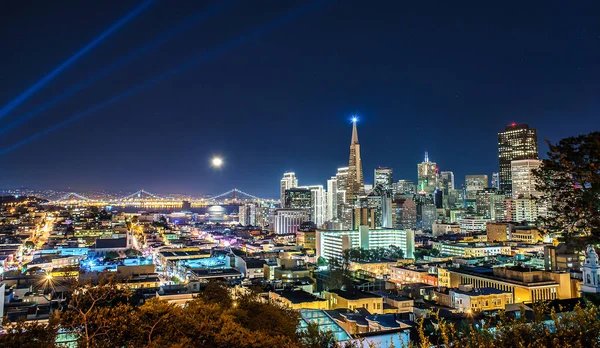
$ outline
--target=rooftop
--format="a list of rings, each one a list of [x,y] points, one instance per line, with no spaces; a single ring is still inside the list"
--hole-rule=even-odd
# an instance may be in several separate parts
[[[463,294],[471,296],[481,296],[499,294],[510,294],[513,292],[500,290],[490,287],[482,287],[484,288],[480,288],[474,289],[470,291],[465,291],[456,289],[452,289],[453,293]]]
[[[300,290],[285,290],[283,291],[275,291],[274,293],[286,299],[292,303],[297,304],[309,302],[322,301],[326,301],[326,300],[313,295],[307,292]]]
[[[105,249],[126,248],[127,246],[127,238],[112,238],[108,239],[97,239],[94,247],[97,249]]]
[[[164,257],[185,257],[201,255],[210,255],[210,251],[203,250],[200,250],[196,251],[163,251],[159,252],[160,255]]]
[[[397,322],[394,314],[385,314],[383,315],[377,315],[367,316],[365,319],[370,322],[374,322],[383,327],[391,329],[396,328],[400,328],[400,324]]]
[[[374,294],[365,292],[358,290],[353,291],[349,291],[338,289],[334,289],[327,291],[330,293],[334,293],[339,296],[345,299],[350,300],[354,300],[372,298],[381,298],[381,296]]]

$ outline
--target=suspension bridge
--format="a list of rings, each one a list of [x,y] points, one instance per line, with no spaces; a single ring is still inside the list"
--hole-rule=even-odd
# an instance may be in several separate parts
[[[89,205],[102,206],[106,205],[119,206],[161,207],[177,207],[183,205],[183,201],[187,201],[193,206],[199,207],[215,205],[239,205],[251,202],[260,202],[277,203],[277,201],[272,199],[262,198],[245,192],[236,188],[234,188],[226,192],[212,196],[208,196],[203,198],[187,199],[160,196],[143,189],[141,189],[131,194],[117,198],[112,198],[92,199],[76,192],[70,192],[51,202],[52,204],[63,205]]]

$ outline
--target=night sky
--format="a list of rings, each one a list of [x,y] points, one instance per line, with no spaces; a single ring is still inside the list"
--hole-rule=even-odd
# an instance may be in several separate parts
[[[0,156],[0,187],[99,189],[144,189],[159,193],[220,193],[234,187],[259,196],[277,197],[282,173],[295,170],[300,185],[321,184],[348,162],[352,113],[360,116],[358,127],[366,183],[372,183],[374,166],[391,166],[395,179],[416,179],[416,166],[426,150],[441,170],[454,170],[457,183],[463,183],[465,174],[489,174],[497,170],[497,133],[511,122],[526,123],[537,129],[540,143],[600,130],[600,3],[596,1],[569,2],[563,1],[474,2],[328,1],[301,13],[296,9],[310,2],[274,1],[233,1],[210,19],[194,25],[155,50],[141,56],[0,137],[0,151],[36,133],[208,52],[208,59]],[[0,108],[13,99],[142,2],[138,1],[20,1],[5,2],[0,11]],[[1,120],[0,128],[75,85],[212,4],[199,1],[156,1]],[[225,166],[217,171],[208,164],[214,153],[224,156]],[[273,27],[265,24],[290,12],[299,15]],[[265,29],[260,36],[234,41],[258,28]],[[542,156],[548,146],[539,146]]]

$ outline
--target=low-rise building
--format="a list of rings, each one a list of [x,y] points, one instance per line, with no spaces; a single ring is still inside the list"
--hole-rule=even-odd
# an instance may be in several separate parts
[[[280,303],[290,308],[298,310],[301,309],[327,309],[327,302],[325,299],[315,296],[310,293],[300,290],[284,290],[282,291],[273,291],[269,292],[269,299],[275,302]]]
[[[463,242],[455,243],[442,241],[442,242],[433,242],[433,248],[438,249],[441,255],[447,255],[465,257],[479,257],[501,255],[512,255],[512,250],[510,246],[500,245],[501,244],[481,243],[467,243]]]
[[[410,265],[412,266],[394,266],[390,268],[389,280],[398,284],[422,283],[434,286],[438,286],[438,280],[436,275],[430,272],[428,268],[426,268]]]
[[[498,223],[488,223],[486,226],[487,240],[491,242],[499,242],[507,240],[510,233],[511,225],[510,223],[496,222]]]
[[[563,272],[551,272],[518,266],[513,267],[497,267],[493,268],[485,267],[470,267],[452,268],[448,269],[450,273],[450,287],[455,288],[462,284],[467,284],[472,285],[474,289],[492,287],[496,289],[512,293],[512,303],[523,302],[527,303],[558,299],[566,299],[579,297],[579,294],[574,291],[569,273]]]
[[[384,306],[383,297],[354,289],[348,291],[337,289],[334,290],[324,291],[323,294],[328,304],[328,308],[333,309],[346,308],[351,310],[355,310],[359,308],[363,308],[373,314],[384,314]]]
[[[544,252],[545,270],[550,271],[561,271],[578,270],[582,268],[581,256],[576,251],[564,244],[560,244],[556,246],[550,245],[544,245]]]
[[[481,216],[466,216],[458,219],[457,221],[460,226],[461,232],[468,232],[485,231],[487,223],[492,221],[491,219]]]
[[[460,224],[456,223],[442,223],[434,222],[432,225],[432,232],[433,236],[437,236],[447,234],[452,234],[459,233],[461,232],[461,228]]]
[[[296,244],[303,247],[303,248],[310,249],[316,249],[316,231],[305,231],[301,230],[297,232],[296,233]]]
[[[503,310],[507,304],[512,303],[513,294],[508,291],[504,291],[489,287],[483,287],[485,288],[467,289],[453,289],[449,291],[452,307],[458,310],[458,312],[464,312],[468,313],[495,310]]]
[[[390,267],[394,266],[397,262],[389,261],[375,261],[369,262],[367,261],[363,262],[351,261],[349,265],[349,269],[350,271],[363,273],[375,277],[382,277],[390,273]]]
[[[526,226],[514,226],[510,234],[511,241],[520,241],[528,243],[535,243],[543,241],[543,239],[538,229],[534,227]]]
[[[249,258],[236,257],[236,267],[246,278],[251,279],[264,279],[264,265],[266,264],[266,260]]]

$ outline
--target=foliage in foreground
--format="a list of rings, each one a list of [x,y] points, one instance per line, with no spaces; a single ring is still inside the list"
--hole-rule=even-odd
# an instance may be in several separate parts
[[[69,301],[68,309],[54,313],[48,325],[21,321],[4,326],[7,333],[0,335],[0,347],[53,347],[59,330],[75,333],[78,347],[286,347],[317,348],[352,347],[377,347],[367,338],[339,346],[331,333],[322,333],[312,324],[302,334],[297,332],[298,312],[266,302],[250,291],[233,296],[226,285],[221,283],[212,283],[196,298],[179,307],[154,297],[140,306],[132,306],[131,293],[109,282],[100,286],[84,285],[78,288]],[[434,315],[435,326],[425,324],[424,320],[419,320],[417,331],[419,339],[404,345],[410,348],[422,348],[436,346],[473,348],[478,347],[600,347],[600,309],[589,302],[583,307],[577,305],[571,312],[559,313],[542,305],[535,307],[533,320],[527,320],[524,312],[517,320],[502,313],[493,321],[479,322],[477,326],[461,327]]]
[[[33,324],[19,322],[6,327],[6,334],[0,336],[0,347],[52,347],[59,328],[78,334],[78,347],[294,347],[299,347],[301,338],[297,333],[298,315],[295,311],[278,307],[263,301],[252,293],[240,295],[233,299],[225,287],[217,284],[209,286],[203,294],[181,306],[171,304],[153,297],[140,306],[134,306],[130,303],[131,293],[110,283],[99,286],[84,285],[76,290],[65,310],[56,312],[51,321],[53,325]]]
[[[539,200],[548,207],[548,215],[540,219],[545,231],[562,233],[562,240],[582,250],[589,244],[597,244],[600,240],[600,132],[593,132],[588,134],[563,139],[555,144],[548,143],[549,147],[548,158],[543,160],[541,166],[532,172],[537,180],[536,187],[543,195]]]
[[[460,329],[453,324],[443,319],[437,317],[438,326],[429,331],[421,318],[418,322],[419,343],[409,343],[410,348],[422,348],[436,346],[473,348],[504,347],[542,348],[551,347],[600,347],[600,314],[599,307],[587,302],[585,308],[577,304],[573,311],[560,313],[543,305],[536,306],[534,310],[534,317],[531,321],[527,319],[523,310],[519,319],[509,318],[503,313],[499,315],[494,326],[490,325],[490,321],[482,321],[478,325]]]

